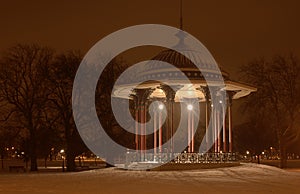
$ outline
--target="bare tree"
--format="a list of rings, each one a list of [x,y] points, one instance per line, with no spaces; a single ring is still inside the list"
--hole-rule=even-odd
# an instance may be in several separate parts
[[[134,136],[126,131],[120,126],[113,113],[111,103],[111,98],[113,90],[115,83],[119,77],[130,65],[121,57],[114,57],[108,64],[104,69],[98,81],[96,92],[95,97],[96,95],[95,101],[97,113],[100,122],[104,129],[111,138],[119,144],[129,148],[134,148]],[[109,153],[106,153],[106,158],[110,158],[111,161],[114,158],[111,158],[113,154]],[[108,166],[111,164],[107,164]],[[105,56],[102,57],[105,58]],[[117,99],[120,100],[122,99]]]
[[[37,156],[36,152],[37,132],[41,126],[43,115],[43,110],[45,107],[50,91],[48,88],[48,82],[49,68],[53,55],[53,51],[48,48],[35,45],[25,45],[20,44],[9,49],[4,56],[0,66],[0,95],[3,101],[8,104],[10,109],[7,114],[6,119],[13,116],[18,119],[19,125],[28,131],[29,137],[30,149],[31,171],[37,171]]]
[[[255,112],[260,115],[264,116],[257,118],[257,122],[262,122],[258,119],[262,119],[268,122],[269,128],[273,130],[276,134],[280,152],[281,164],[280,162],[282,168],[286,167],[286,149],[290,144],[295,143],[299,135],[299,131],[294,127],[295,119],[299,111],[300,103],[299,99],[300,95],[300,66],[295,56],[291,54],[288,57],[278,56],[273,57],[271,61],[267,61],[263,58],[254,61],[242,67],[241,71],[243,75],[244,80],[251,83],[257,87],[258,91],[250,97],[248,99],[247,104],[248,110]]]
[[[57,56],[52,66],[51,71],[51,75],[49,78],[51,85],[52,93],[49,99],[50,99],[52,109],[58,119],[57,120],[58,126],[61,126],[63,136],[65,140],[66,146],[66,151],[67,171],[76,171],[75,157],[85,151],[86,149],[79,135],[74,122],[72,110],[72,93],[73,81],[75,77],[76,72],[82,59],[81,53],[77,52],[69,52],[66,54],[62,54]]]

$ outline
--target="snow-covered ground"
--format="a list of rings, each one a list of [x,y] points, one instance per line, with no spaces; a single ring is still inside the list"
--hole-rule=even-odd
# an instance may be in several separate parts
[[[255,164],[243,164],[240,166],[227,168],[213,169],[203,169],[188,171],[166,171],[162,172],[148,171],[128,171],[111,168],[88,171],[72,173],[20,173],[4,174],[0,175],[0,193],[7,194],[15,193],[30,194],[59,193],[69,194],[102,193],[108,194],[113,193],[141,193],[150,194],[169,193],[173,194],[182,193],[300,193],[300,172],[294,172],[283,170],[273,167]]]

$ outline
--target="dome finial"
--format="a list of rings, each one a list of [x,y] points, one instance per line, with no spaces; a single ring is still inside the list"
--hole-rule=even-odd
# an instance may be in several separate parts
[[[185,32],[183,30],[183,10],[182,12],[183,5],[182,7],[183,0],[180,0],[180,29],[176,34],[177,38],[178,36],[179,42],[173,47],[176,48],[182,48],[180,49],[186,48],[186,46],[184,42],[185,37],[187,36]]]

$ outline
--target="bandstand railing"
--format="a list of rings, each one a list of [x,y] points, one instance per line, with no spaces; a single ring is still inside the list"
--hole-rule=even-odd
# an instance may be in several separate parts
[[[217,163],[234,162],[238,160],[238,158],[236,153],[158,153],[154,155],[153,153],[144,153],[128,152],[125,157],[125,164],[128,164],[136,162],[148,162],[165,163],[169,162],[178,163]]]

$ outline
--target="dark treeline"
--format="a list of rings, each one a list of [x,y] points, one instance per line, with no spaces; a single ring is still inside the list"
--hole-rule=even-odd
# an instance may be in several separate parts
[[[86,150],[85,146],[80,140],[74,126],[72,115],[71,100],[72,82],[82,57],[79,53],[71,52],[64,54],[56,54],[53,49],[37,45],[23,45],[19,44],[7,50],[1,59],[0,70],[1,121],[1,149],[13,145],[18,149],[24,152],[26,158],[30,159],[30,167],[31,171],[37,171],[37,158],[47,158],[50,154],[52,147],[56,150],[66,148],[67,169],[71,171],[75,170],[74,156]]]
[[[245,151],[245,149],[251,149],[252,153],[258,154],[272,146],[279,152],[282,168],[286,167],[287,153],[300,153],[300,95],[300,64],[297,58],[292,54],[287,56],[277,55],[268,60],[264,58],[257,59],[241,67],[242,80],[257,87],[257,92],[254,93],[246,98],[244,104],[241,108],[241,114],[247,114],[249,117],[249,121],[235,127],[236,141],[236,147]]]
[[[67,170],[70,171],[75,171],[75,157],[88,150],[81,139],[74,123],[72,109],[72,88],[75,75],[83,56],[80,52],[72,51],[60,54],[47,47],[33,44],[19,44],[5,51],[0,60],[0,103],[1,107],[0,138],[1,159],[5,156],[5,148],[13,145],[25,155],[30,161],[30,167],[31,171],[37,171],[37,158],[43,158],[47,159],[51,152],[52,147],[56,150],[65,149]],[[110,63],[104,74],[106,80],[98,84],[97,93],[97,97],[102,99],[101,103],[98,100],[97,107],[101,116],[109,125],[113,124],[111,114],[104,110],[108,110],[107,106],[110,105],[110,95],[114,78],[114,72],[120,72],[123,63],[120,60],[114,59]],[[114,63],[120,63],[115,66]],[[112,126],[105,126],[109,128]]]

